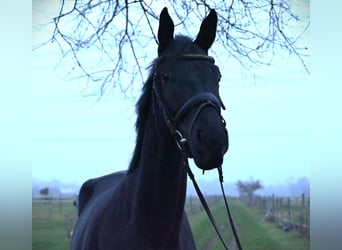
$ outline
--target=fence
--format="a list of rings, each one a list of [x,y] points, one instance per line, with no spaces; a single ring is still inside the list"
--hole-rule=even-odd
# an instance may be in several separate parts
[[[59,228],[60,225],[64,225],[64,229],[66,230],[66,236],[70,239],[73,228],[77,219],[76,202],[77,197],[74,195],[64,195],[50,196],[36,196],[32,197],[32,217],[33,223],[36,221],[43,222],[49,224],[53,227]]]
[[[199,212],[203,211],[203,207],[200,200],[197,196],[191,195],[192,196],[187,196],[186,199],[184,208],[188,215],[190,215],[190,216]],[[214,205],[217,203],[221,200],[222,200],[222,196],[215,195],[211,195],[209,196],[205,196],[206,201],[209,207],[210,206]]]
[[[58,219],[58,223],[63,223],[69,239],[74,226],[77,219],[77,196],[65,196],[61,195],[59,196],[42,196],[32,197],[33,209],[33,219],[40,219],[45,220],[49,223],[55,223]],[[196,196],[187,196],[185,203],[185,210],[189,217],[203,211],[203,207],[198,197]],[[217,203],[222,200],[222,196],[209,195],[205,197],[207,202],[209,206],[215,205]]]
[[[276,224],[280,227],[285,231],[298,230],[304,237],[310,238],[310,197],[306,197],[304,193],[299,197],[275,197],[274,195],[266,197],[256,196],[248,203],[252,206],[259,210],[263,215],[264,219]],[[247,204],[247,199],[243,198],[241,199]]]

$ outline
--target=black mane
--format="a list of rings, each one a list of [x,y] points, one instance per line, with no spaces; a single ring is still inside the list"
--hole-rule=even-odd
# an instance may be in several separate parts
[[[142,93],[136,105],[137,119],[135,124],[137,133],[136,144],[131,162],[130,163],[128,171],[128,174],[131,174],[137,167],[140,159],[142,143],[144,135],[146,121],[150,110],[152,98],[152,92],[153,76],[161,62],[163,61],[163,55],[168,54],[166,55],[176,57],[183,54],[190,53],[193,47],[198,47],[193,43],[192,39],[186,36],[179,35],[169,44],[172,49],[172,55],[168,53],[168,50],[166,49],[165,53],[160,56],[153,61],[150,67],[150,73],[147,80],[144,85],[142,89]]]
[[[138,101],[136,105],[137,118],[135,126],[136,126],[137,137],[136,138],[136,144],[131,162],[130,163],[128,171],[128,174],[132,173],[137,167],[140,159],[142,143],[144,135],[145,126],[148,114],[151,101],[152,90],[153,76],[153,71],[152,69],[150,73],[148,79],[144,85],[142,90],[142,94]],[[154,66],[154,62],[152,65],[153,70]]]

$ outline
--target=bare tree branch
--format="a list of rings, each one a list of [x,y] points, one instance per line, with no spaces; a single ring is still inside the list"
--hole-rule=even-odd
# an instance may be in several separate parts
[[[89,83],[100,83],[100,94],[104,93],[108,87],[117,86],[124,92],[128,91],[136,81],[144,82],[143,66],[148,64],[154,57],[149,49],[158,44],[155,32],[161,8],[156,1],[132,0],[61,0],[60,8],[57,16],[52,19],[54,30],[49,40],[33,48],[37,49],[51,41],[57,43],[61,53],[62,60],[71,59],[75,62],[75,66],[71,70],[76,77],[85,77]],[[259,66],[272,64],[279,59],[279,55],[286,55],[295,57],[304,70],[309,73],[308,64],[308,48],[305,40],[310,23],[308,14],[300,16],[293,11],[296,1],[280,0],[264,0],[256,1],[252,0],[210,1],[202,0],[188,1],[183,0],[179,1],[166,2],[165,5],[171,5],[172,15],[176,18],[175,24],[190,35],[192,26],[197,26],[212,7],[216,10],[219,16],[217,40],[220,46],[220,51],[215,51],[221,55],[223,50],[226,57],[237,61],[247,70],[253,74]],[[122,82],[121,77],[129,77],[131,81]],[[131,58],[134,62],[133,66]]]

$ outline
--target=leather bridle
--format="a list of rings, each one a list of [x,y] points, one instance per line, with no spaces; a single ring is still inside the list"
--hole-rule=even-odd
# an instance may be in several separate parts
[[[153,100],[155,98],[162,113],[163,119],[166,125],[175,139],[177,145],[181,151],[184,157],[184,164],[187,170],[189,176],[192,181],[198,196],[205,210],[225,249],[229,249],[228,248],[217,226],[214,218],[199,187],[189,166],[188,157],[191,157],[191,152],[189,148],[189,141],[193,127],[202,110],[206,107],[211,107],[216,110],[221,118],[222,123],[227,133],[225,120],[221,114],[221,108],[225,109],[222,100],[213,94],[208,92],[196,94],[184,103],[174,117],[165,106],[160,90],[160,85],[158,79],[158,74],[156,71],[153,76]],[[221,165],[218,169],[221,188],[226,208],[231,226],[238,248],[242,250],[235,226],[233,221],[231,215],[226,197],[223,186],[223,176]],[[191,122],[185,137],[178,127],[179,122],[192,110],[197,107],[197,108]],[[185,54],[177,57],[176,59],[187,60],[203,60],[214,64],[215,62],[214,57],[203,55]],[[161,56],[165,58],[169,56]]]
[[[226,128],[226,123],[221,113],[221,108],[226,109],[221,99],[216,97],[214,94],[208,92],[196,94],[184,103],[178,111],[175,116],[172,115],[164,104],[164,101],[160,92],[160,85],[158,79],[158,73],[156,72],[153,76],[153,91],[159,106],[162,112],[163,118],[167,126],[172,134],[175,138],[178,146],[181,150],[185,145],[189,143],[190,138],[193,127],[198,117],[203,109],[208,106],[214,108],[217,112],[221,118],[222,124]],[[195,114],[192,118],[190,125],[186,134],[184,135],[178,127],[180,121],[192,110],[197,107],[197,109]],[[209,56],[201,55],[184,54],[177,57],[177,59],[190,60],[202,60],[207,61],[211,63],[215,62],[214,58]],[[191,153],[186,146],[187,149],[187,155],[191,157]],[[162,57],[168,57],[167,55]]]

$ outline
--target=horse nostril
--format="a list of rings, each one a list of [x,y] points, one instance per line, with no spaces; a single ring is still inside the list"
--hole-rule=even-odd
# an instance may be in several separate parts
[[[224,155],[228,150],[228,143],[223,140],[223,137],[214,132],[214,131],[200,129],[198,130],[197,130],[195,135],[197,140],[205,145],[212,150],[214,150],[218,153],[222,155]]]

